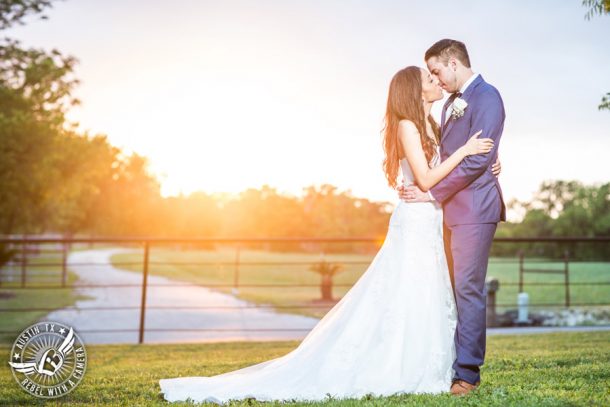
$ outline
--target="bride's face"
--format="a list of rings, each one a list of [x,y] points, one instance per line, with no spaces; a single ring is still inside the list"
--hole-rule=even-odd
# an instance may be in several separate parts
[[[437,79],[433,78],[431,74],[423,69],[421,69],[422,81],[422,99],[426,102],[432,103],[443,98],[442,90],[438,83]]]

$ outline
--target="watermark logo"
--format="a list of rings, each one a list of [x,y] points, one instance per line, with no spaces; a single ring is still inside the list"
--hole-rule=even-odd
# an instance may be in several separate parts
[[[13,376],[22,389],[34,396],[41,398],[58,398],[70,392],[82,381],[87,365],[87,358],[84,344],[72,327],[56,322],[39,322],[25,329],[18,337],[12,347],[9,364],[12,369]]]

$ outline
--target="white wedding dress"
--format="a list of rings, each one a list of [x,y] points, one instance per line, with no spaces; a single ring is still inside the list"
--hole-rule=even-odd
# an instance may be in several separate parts
[[[210,377],[186,377],[160,380],[161,391],[168,401],[192,400],[196,402],[211,402],[223,404],[232,399],[254,398],[260,401],[319,401],[331,396],[336,399],[359,398],[366,395],[385,396],[397,393],[437,393],[449,391],[453,374],[452,364],[455,358],[454,335],[457,313],[443,246],[442,229],[442,209],[436,202],[406,203],[400,200],[391,216],[385,241],[364,274],[334,307],[326,314],[297,347],[286,355],[241,369]],[[413,174],[405,158],[400,163],[406,183],[413,180]],[[438,150],[432,165],[438,165]]]

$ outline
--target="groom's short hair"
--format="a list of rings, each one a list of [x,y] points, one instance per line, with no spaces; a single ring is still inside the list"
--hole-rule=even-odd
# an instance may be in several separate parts
[[[425,53],[425,61],[427,61],[433,57],[437,57],[442,60],[446,66],[450,57],[453,57],[457,59],[465,66],[469,68],[471,67],[468,53],[464,43],[456,40],[448,39],[442,39],[431,46]]]

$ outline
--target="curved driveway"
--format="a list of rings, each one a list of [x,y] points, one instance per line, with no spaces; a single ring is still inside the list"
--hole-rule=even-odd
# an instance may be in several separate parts
[[[149,343],[233,341],[254,340],[281,340],[302,339],[319,320],[311,317],[278,313],[271,309],[253,308],[243,308],[255,304],[197,285],[152,275],[148,276],[147,304],[144,342]],[[113,287],[77,288],[75,293],[90,297],[76,302],[76,307],[53,311],[45,319],[71,324],[86,343],[137,343],[140,312],[142,274],[134,272],[121,270],[111,265],[110,258],[115,253],[134,251],[130,249],[99,249],[74,252],[68,258],[69,268],[79,276],[77,284],[88,285],[134,284],[134,287]],[[160,306],[184,307],[219,306],[239,307],[237,309],[154,309]],[[105,307],[131,307],[125,310],[84,310],[84,308],[101,308]],[[87,332],[105,329],[134,331],[104,333]],[[182,284],[178,287],[154,287],[158,284]],[[220,329],[220,331],[188,331],[201,328],[210,329]],[[274,328],[298,330],[275,331],[269,330]],[[248,331],[248,329],[263,329],[259,331]]]

